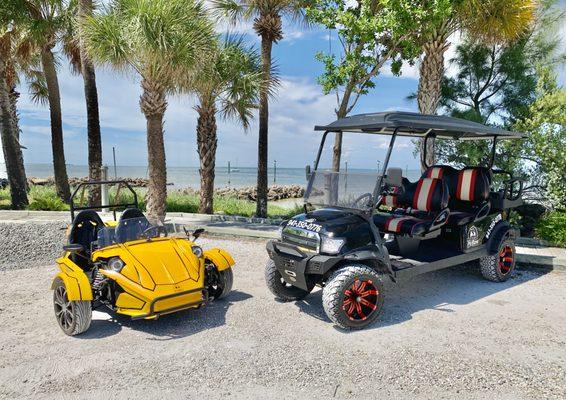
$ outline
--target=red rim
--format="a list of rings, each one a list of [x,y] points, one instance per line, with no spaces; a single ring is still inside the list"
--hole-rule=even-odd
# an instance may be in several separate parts
[[[506,274],[510,272],[513,266],[514,256],[512,247],[506,244],[502,249],[499,254],[499,267],[502,274]]]
[[[355,321],[365,321],[377,308],[379,292],[371,280],[362,280],[356,279],[348,289],[344,292],[344,296],[342,308],[350,320]]]

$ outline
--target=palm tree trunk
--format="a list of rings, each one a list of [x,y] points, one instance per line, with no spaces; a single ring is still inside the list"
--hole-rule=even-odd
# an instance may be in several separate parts
[[[257,193],[256,216],[264,218],[267,216],[268,170],[268,105],[269,89],[268,84],[271,78],[271,62],[272,40],[264,35],[262,35],[261,44],[262,76],[264,84],[260,89],[259,118],[258,158]]]
[[[443,26],[432,39],[423,46],[424,56],[420,66],[420,76],[417,95],[417,99],[419,110],[422,114],[435,114],[441,95],[441,86],[444,73],[444,54],[450,45],[447,42],[447,35]],[[424,171],[429,166],[434,165],[434,138],[429,138],[426,142],[426,160],[425,158],[424,139],[420,142],[421,168]]]
[[[70,190],[67,173],[64,151],[62,123],[60,92],[53,54],[51,48],[47,47],[42,50],[41,55],[42,65],[46,80],[50,113],[51,130],[52,138],[51,137],[52,147],[54,172],[57,195],[65,202],[70,202]]]
[[[202,103],[196,108],[199,116],[197,123],[197,140],[200,163],[200,196],[199,213],[208,214],[213,214],[213,200],[215,172],[215,160],[217,145],[216,107],[213,105]]]
[[[166,161],[164,144],[163,121],[164,114],[167,106],[165,90],[160,84],[148,81],[143,79],[141,83],[143,93],[140,98],[140,107],[143,114],[145,115],[147,124],[147,136],[149,180],[146,209],[149,220],[154,224],[162,224],[165,218],[166,210],[167,186]]]
[[[20,137],[19,118],[17,110],[17,102],[19,98],[20,94],[14,85],[10,90],[9,96],[10,102],[10,114],[16,139],[17,148],[15,149],[18,160],[19,175],[23,177],[25,184],[26,192],[29,188],[25,171],[25,167],[22,149],[20,142]]]
[[[17,209],[25,208],[28,204],[27,191],[26,192],[27,184],[23,166],[19,163],[23,160],[17,155],[22,153],[17,138],[16,126],[13,122],[11,116],[11,106],[9,90],[5,77],[5,65],[4,60],[0,59],[0,107],[1,129],[1,134],[0,134],[8,178],[10,186],[12,208]]]
[[[82,42],[80,42],[81,73],[83,78],[86,104],[87,118],[88,155],[89,171],[89,179],[93,181],[97,181],[101,179],[102,158],[102,151],[98,100],[95,72],[94,67],[87,55]],[[101,201],[100,187],[94,185],[89,192],[89,202],[90,206],[99,206]],[[87,16],[92,14],[92,0],[79,0],[79,17]]]

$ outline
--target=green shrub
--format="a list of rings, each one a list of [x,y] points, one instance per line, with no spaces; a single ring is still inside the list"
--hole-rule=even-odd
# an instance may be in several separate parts
[[[556,212],[550,212],[544,215],[537,225],[536,232],[538,237],[561,247],[566,247],[566,212],[554,211]]]
[[[58,197],[54,187],[50,186],[33,186],[30,190],[29,195],[29,199],[30,203],[28,209],[38,211],[64,211],[69,209],[69,206],[66,204]]]
[[[11,205],[11,197],[9,188],[3,188],[5,189],[0,189],[0,209],[10,209]]]

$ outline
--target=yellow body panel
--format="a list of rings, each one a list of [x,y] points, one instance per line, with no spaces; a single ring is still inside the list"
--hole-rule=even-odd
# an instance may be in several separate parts
[[[93,299],[92,291],[88,277],[86,275],[81,268],[74,263],[69,257],[69,253],[66,253],[65,255],[57,260],[60,271],[56,276],[52,284],[52,289],[54,289],[55,281],[58,278],[64,282],[67,292],[67,296],[70,301],[89,301]]]
[[[229,268],[236,263],[234,261],[229,253],[224,250],[218,248],[214,248],[204,252],[204,258],[209,260],[216,266],[219,271],[225,270]]]
[[[195,257],[192,250],[193,242],[182,238],[156,238],[149,240],[144,239],[117,244],[95,251],[92,255],[92,261],[103,261],[118,256],[125,264],[120,272],[107,269],[97,270],[103,275],[116,282],[121,288],[115,302],[116,312],[136,318],[152,319],[160,315],[188,308],[198,307],[204,300],[205,258],[214,263],[219,270],[225,270],[235,264],[229,253],[217,248],[206,251],[202,258]],[[81,268],[72,262],[67,252],[63,257],[57,260],[61,270],[57,277],[63,280],[67,288],[69,300],[92,300],[93,296],[88,277]]]

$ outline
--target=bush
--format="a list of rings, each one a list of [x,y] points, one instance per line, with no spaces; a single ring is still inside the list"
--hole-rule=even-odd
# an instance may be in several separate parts
[[[9,188],[5,187],[7,188],[0,189],[0,209],[10,209],[11,205],[11,196]]]
[[[33,186],[30,190],[29,195],[29,199],[30,203],[28,209],[38,211],[62,211],[69,210],[69,206],[66,204],[58,197],[54,187],[48,186]]]
[[[536,229],[537,235],[540,238],[561,247],[566,247],[566,212],[555,211],[545,214],[538,224]]]

